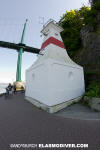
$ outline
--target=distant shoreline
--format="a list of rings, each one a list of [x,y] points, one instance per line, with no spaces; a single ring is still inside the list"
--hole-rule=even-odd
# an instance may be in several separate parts
[[[6,90],[5,89],[8,85],[8,83],[0,83],[0,95],[4,94],[5,92],[6,94]]]

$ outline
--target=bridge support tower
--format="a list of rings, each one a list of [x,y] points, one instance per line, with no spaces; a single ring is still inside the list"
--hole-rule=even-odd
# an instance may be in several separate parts
[[[18,53],[17,67],[16,76],[16,82],[13,83],[16,85],[16,89],[17,91],[20,90],[25,89],[25,84],[21,79],[21,70],[22,62],[22,58],[23,48],[20,48],[19,52]],[[24,25],[23,32],[22,33],[21,40],[20,44],[24,44],[24,40],[26,28],[27,20],[26,18],[26,21]]]

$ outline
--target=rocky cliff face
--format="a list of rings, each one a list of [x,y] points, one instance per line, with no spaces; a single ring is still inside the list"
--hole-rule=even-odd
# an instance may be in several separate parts
[[[91,65],[89,66],[93,65],[93,67],[96,63],[96,65],[100,64],[100,34],[95,32],[93,32],[93,28],[87,27],[86,27],[81,30],[81,34],[83,46],[83,53],[82,51],[81,56],[79,60],[79,63],[86,66],[87,65]],[[100,70],[100,68],[96,69],[99,70]]]
[[[93,28],[95,27],[84,26],[86,27],[82,28],[81,32],[81,36],[83,48],[82,49],[75,58],[76,62],[83,66],[84,68],[84,70],[86,74],[90,74],[90,76],[88,76],[89,80],[99,80],[100,82],[100,24],[99,23],[98,25],[96,29]],[[98,21],[100,23],[100,13],[97,17]]]

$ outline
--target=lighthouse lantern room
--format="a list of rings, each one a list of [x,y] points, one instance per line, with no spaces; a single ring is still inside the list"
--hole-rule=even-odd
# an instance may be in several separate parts
[[[74,101],[78,101],[81,98],[85,91],[84,82],[84,76],[83,67],[80,66],[71,60],[67,53],[62,39],[60,33],[64,30],[59,25],[52,20],[51,20],[42,28],[44,29],[40,32],[42,33],[44,37],[39,56],[35,63],[28,69],[26,71],[26,90],[25,95],[26,99],[38,107],[39,107],[49,112],[49,113],[53,113],[58,111],[64,108],[70,104]]]

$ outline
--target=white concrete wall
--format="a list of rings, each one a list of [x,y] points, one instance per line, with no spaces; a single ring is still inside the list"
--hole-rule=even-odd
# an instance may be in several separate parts
[[[32,98],[38,101],[43,104],[47,105],[48,106],[52,106],[71,100],[79,97],[83,95],[85,90],[84,85],[84,79],[83,68],[71,60],[67,53],[65,49],[60,47],[58,44],[58,46],[54,44],[51,43],[45,47],[41,52],[42,55],[39,56],[37,60],[26,72],[26,89],[25,96],[28,97]],[[61,41],[62,41],[60,34],[60,33],[62,29],[59,27],[51,23],[50,23],[43,29],[42,33],[48,32],[48,34],[44,37],[44,41],[48,39],[48,38],[52,36],[57,39]]]
[[[39,55],[37,60],[33,65],[40,63],[45,60],[51,58],[49,59],[58,60],[56,61],[64,62],[72,66],[72,64],[75,68],[75,66],[81,68],[81,66],[80,66],[71,60],[71,59],[68,55],[66,49],[59,47],[53,44],[48,44],[50,45],[46,46],[47,47],[43,50],[41,52],[42,55]]]
[[[81,68],[75,68],[70,66],[65,63],[60,63],[51,59],[49,59],[42,62],[42,63],[35,66],[26,71],[26,91],[25,96],[30,97],[39,101],[44,104],[48,105],[49,106],[58,105],[56,104],[62,103],[69,100],[76,98],[80,96],[84,93],[84,80],[83,69]]]
[[[51,95],[49,100],[49,104],[50,106],[60,104],[58,103],[62,103],[64,102],[78,97],[83,95],[85,91],[84,83],[84,79],[83,68],[72,67],[65,63],[60,63],[56,61],[52,61],[51,59],[51,64],[49,68],[50,68],[49,71],[50,72],[49,77],[49,87],[50,95]]]
[[[48,67],[46,61],[43,62],[37,65],[33,66],[29,69],[26,72],[26,89],[25,96],[31,97],[37,100],[45,103],[47,101],[48,95]]]

